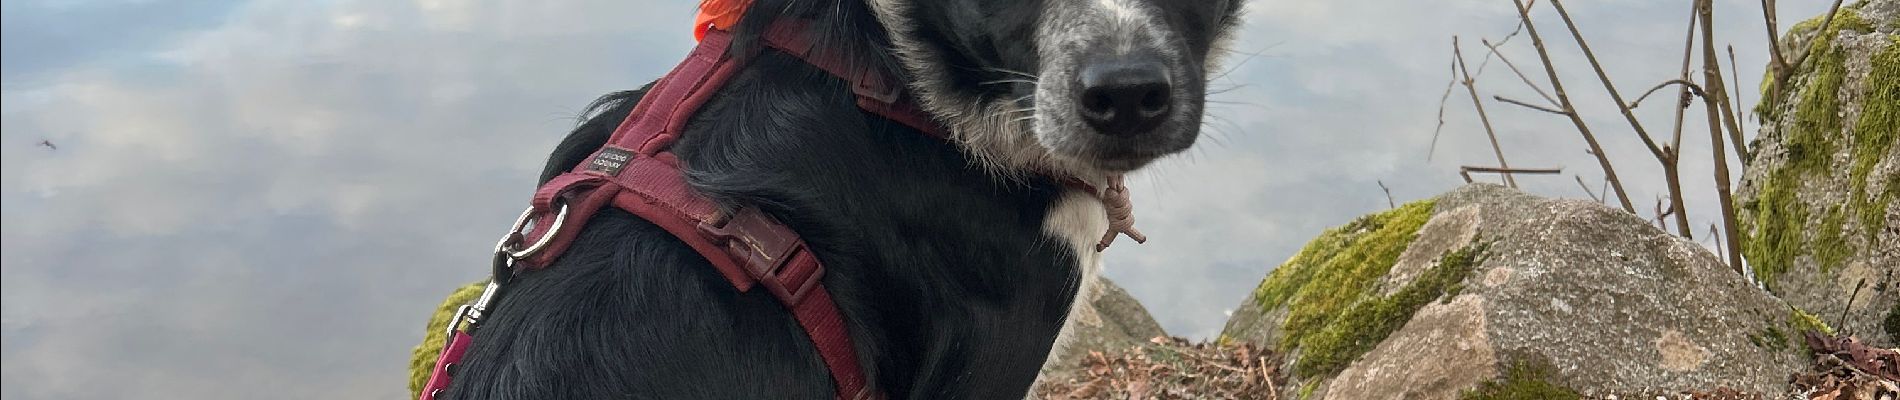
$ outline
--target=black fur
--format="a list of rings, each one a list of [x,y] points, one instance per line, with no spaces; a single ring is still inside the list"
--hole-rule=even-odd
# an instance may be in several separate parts
[[[1027,392],[1055,340],[1080,280],[1074,250],[1042,231],[1044,218],[1065,187],[1046,177],[1002,180],[975,165],[955,145],[861,111],[844,83],[788,55],[765,51],[698,113],[676,148],[695,188],[724,203],[758,206],[799,232],[829,269],[823,282],[841,308],[869,379],[893,399],[1020,399]],[[740,294],[700,256],[654,224],[610,208],[592,219],[570,250],[549,268],[520,275],[490,312],[445,398],[460,400],[568,399],[818,399],[834,397],[830,376],[808,338],[782,304],[763,290]],[[759,0],[738,34],[740,46],[756,46],[750,36],[779,14],[814,19],[826,46],[895,76],[906,76],[887,52],[888,40],[862,0]],[[645,91],[610,94],[589,108],[592,116],[557,147],[541,177],[543,182],[573,167],[601,145]],[[995,53],[974,52],[971,59],[1021,58],[999,44]]]

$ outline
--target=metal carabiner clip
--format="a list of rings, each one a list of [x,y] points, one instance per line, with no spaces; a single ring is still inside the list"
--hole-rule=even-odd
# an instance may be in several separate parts
[[[477,324],[500,290],[501,285],[492,280],[486,286],[481,294],[475,302],[458,307],[446,328],[446,337],[453,338],[456,331],[463,330],[465,323],[470,331]]]
[[[516,249],[526,239],[523,230],[530,226],[535,213],[533,208],[526,210],[517,219],[509,231],[496,245],[491,270],[491,279],[475,302],[458,307],[448,326],[448,334],[452,334],[465,325],[472,329],[480,320],[487,309],[499,295],[503,286],[512,279],[514,262],[532,256],[545,248],[561,230],[570,209],[563,201],[560,205],[551,227],[534,243],[524,248]]]

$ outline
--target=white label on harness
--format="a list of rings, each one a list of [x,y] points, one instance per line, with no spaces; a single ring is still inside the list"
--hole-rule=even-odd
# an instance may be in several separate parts
[[[633,155],[630,151],[611,146],[603,148],[600,152],[590,163],[587,170],[591,172],[599,173],[608,176],[617,176],[626,166],[632,160]]]

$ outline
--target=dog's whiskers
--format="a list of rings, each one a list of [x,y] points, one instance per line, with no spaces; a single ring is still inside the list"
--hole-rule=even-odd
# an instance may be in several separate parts
[[[1035,81],[1023,79],[1001,79],[1003,80],[998,80],[979,83],[979,85],[996,85],[1018,83],[1022,84],[1035,85],[1039,83]]]
[[[985,70],[993,72],[997,72],[1021,76],[1027,78],[1040,80],[1039,76],[1029,73],[1000,68],[995,68],[985,68]]]

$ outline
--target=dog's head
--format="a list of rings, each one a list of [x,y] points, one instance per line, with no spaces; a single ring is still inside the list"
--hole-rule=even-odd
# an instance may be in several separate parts
[[[950,125],[958,141],[981,161],[1002,172],[1052,173],[1088,177],[1131,171],[1190,147],[1200,134],[1210,64],[1236,26],[1244,0],[867,0],[888,32],[924,108]]]

